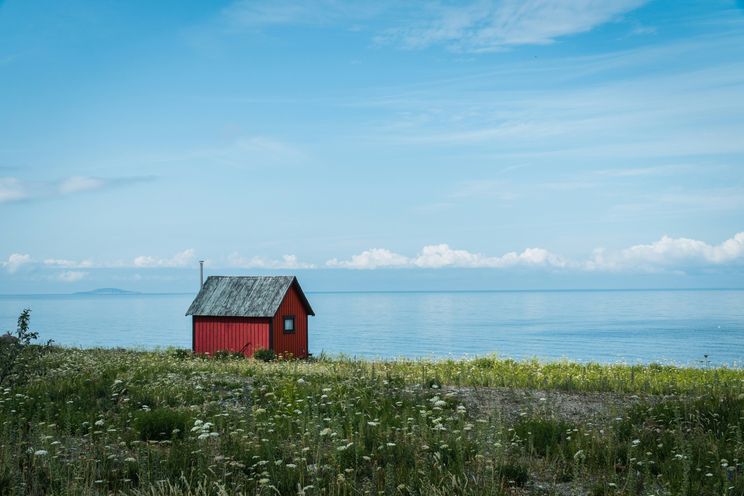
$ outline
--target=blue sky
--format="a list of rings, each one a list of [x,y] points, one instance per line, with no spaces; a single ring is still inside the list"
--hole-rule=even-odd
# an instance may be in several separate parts
[[[236,1],[232,2],[72,2],[4,1],[0,7],[0,292],[64,291],[112,285],[153,290],[176,290],[189,284],[197,259],[205,259],[212,272],[302,271],[337,280],[438,277],[462,269],[461,286],[509,286],[526,279],[536,286],[648,286],[742,286],[744,247],[744,4],[726,1],[558,0],[439,2]]]

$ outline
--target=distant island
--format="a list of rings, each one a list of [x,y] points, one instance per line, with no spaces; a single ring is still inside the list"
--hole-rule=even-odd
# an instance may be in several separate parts
[[[73,294],[80,295],[137,295],[142,293],[136,291],[132,291],[115,288],[99,288],[93,290],[77,292]]]

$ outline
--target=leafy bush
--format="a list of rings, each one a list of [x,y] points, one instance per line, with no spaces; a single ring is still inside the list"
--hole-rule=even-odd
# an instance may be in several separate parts
[[[261,361],[268,362],[276,360],[277,357],[273,350],[267,349],[262,348],[255,351],[253,355],[254,358]]]
[[[141,412],[137,416],[135,420],[135,427],[139,432],[141,440],[164,440],[176,438],[182,438],[189,422],[189,418],[187,414],[181,411],[167,408],[159,408],[154,410]]]
[[[473,366],[483,369],[489,369],[493,367],[496,361],[495,357],[491,356],[484,357],[478,357],[472,360]]]
[[[29,330],[30,315],[31,310],[27,308],[23,310],[18,318],[15,335],[8,332],[0,336],[0,386],[9,383],[23,381],[34,366],[37,356],[50,348],[51,340],[44,347],[36,347],[32,344],[38,337],[38,333]]]
[[[173,357],[177,359],[181,360],[193,357],[194,353],[189,349],[178,348],[174,348],[167,351]]]
[[[550,453],[558,453],[564,448],[567,441],[567,432],[572,431],[572,426],[563,421],[538,418],[530,418],[522,420],[514,426],[514,433],[523,440],[527,441],[528,446],[532,451],[539,456],[545,456]]]
[[[213,358],[223,360],[232,359],[241,359],[246,357],[242,353],[228,350],[219,350],[214,353]]]
[[[13,482],[12,474],[4,469],[0,469],[0,496],[4,496],[13,494],[12,486],[14,481]]]
[[[505,463],[497,467],[498,472],[505,483],[510,486],[523,487],[529,479],[529,473],[527,469],[524,465],[513,463]]]
[[[442,383],[441,379],[437,378],[431,378],[427,379],[425,384],[427,388],[434,389],[441,389],[442,387]]]

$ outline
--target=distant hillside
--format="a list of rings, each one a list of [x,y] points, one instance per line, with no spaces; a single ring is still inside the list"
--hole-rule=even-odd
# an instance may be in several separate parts
[[[141,294],[140,292],[132,291],[125,290],[117,288],[100,288],[88,291],[77,292],[73,294],[90,295],[132,295]]]

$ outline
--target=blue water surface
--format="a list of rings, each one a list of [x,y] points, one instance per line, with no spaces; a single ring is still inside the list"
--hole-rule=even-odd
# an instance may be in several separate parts
[[[310,349],[312,353],[344,354],[361,357],[456,357],[491,354],[519,359],[532,358],[551,360],[565,358],[578,361],[645,363],[652,362],[704,365],[706,360],[715,365],[740,366],[744,361],[744,290],[644,290],[640,291],[544,291],[307,293],[317,316],[310,319]],[[147,349],[191,346],[191,322],[184,314],[194,296],[190,294],[164,295],[54,295],[0,296],[0,330],[14,330],[18,314],[25,307],[32,308],[32,326],[43,339],[52,339],[59,344],[86,347],[130,347]]]

